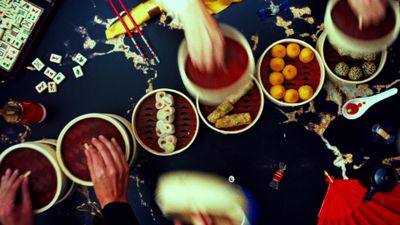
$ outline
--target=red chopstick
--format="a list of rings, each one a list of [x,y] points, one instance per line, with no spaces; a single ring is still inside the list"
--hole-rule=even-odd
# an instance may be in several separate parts
[[[137,50],[141,56],[143,60],[146,64],[148,67],[149,65],[148,61],[146,57],[141,50],[139,46],[136,42],[132,34],[127,25],[123,19],[120,15],[119,12],[116,7],[112,0],[110,0],[108,1],[111,7],[114,11],[115,13],[118,17],[121,22],[127,33],[134,45]],[[130,15],[129,12],[128,15]]]
[[[143,41],[146,45],[149,50],[154,58],[157,62],[158,63],[160,63],[160,61],[158,57],[150,45],[147,40],[144,36],[136,22],[126,7],[122,0],[118,0],[121,6],[136,29]]]

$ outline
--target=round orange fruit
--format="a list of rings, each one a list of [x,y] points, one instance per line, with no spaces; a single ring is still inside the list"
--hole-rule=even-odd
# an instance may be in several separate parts
[[[283,83],[285,78],[284,77],[282,73],[278,72],[272,72],[269,77],[269,83],[272,85],[279,85]]]
[[[284,58],[286,55],[286,47],[284,45],[280,44],[279,44],[277,45],[276,45],[272,48],[271,53],[273,57],[278,58]]]
[[[298,90],[299,96],[301,100],[305,101],[309,99],[313,96],[314,92],[311,86],[307,85],[302,85]]]
[[[308,63],[312,61],[314,58],[314,52],[309,48],[303,48],[300,53],[299,58],[300,61],[304,63]]]
[[[298,44],[294,43],[291,43],[287,45],[286,52],[287,56],[291,58],[297,58],[300,53],[300,46]]]
[[[297,68],[295,66],[291,65],[286,65],[283,70],[283,72],[282,72],[286,80],[293,80],[297,75]]]
[[[282,71],[285,65],[285,61],[281,58],[272,58],[270,62],[270,67],[273,71],[278,72]]]
[[[271,96],[276,99],[280,99],[284,97],[285,95],[285,89],[283,85],[275,85],[271,87],[270,92]]]
[[[286,91],[284,97],[284,101],[288,103],[296,103],[299,99],[299,95],[297,91],[298,90],[292,89],[290,89]]]

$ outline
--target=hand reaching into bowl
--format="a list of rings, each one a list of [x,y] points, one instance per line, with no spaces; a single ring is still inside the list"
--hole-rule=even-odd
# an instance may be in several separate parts
[[[358,17],[362,19],[362,20],[363,25],[361,26],[367,27],[371,25],[376,25],[380,23],[378,22],[381,22],[385,15],[387,0],[348,0],[348,2],[353,11],[356,15]]]
[[[33,225],[33,221],[32,204],[31,202],[28,184],[28,178],[23,175],[18,176],[18,169],[13,172],[8,168],[6,172],[1,178],[0,191],[0,224],[7,225]],[[21,204],[16,205],[16,200],[17,192],[21,187]]]
[[[217,67],[224,68],[224,38],[222,32],[214,18],[208,13],[207,9],[202,0],[158,0],[165,9],[169,13],[173,16],[178,17],[183,26],[187,43],[188,53],[194,65],[201,71],[212,73]]]
[[[114,138],[110,140],[101,135],[97,138],[93,138],[91,141],[93,145],[88,148],[85,153],[92,182],[93,182],[95,193],[103,209],[108,203],[117,202],[127,203],[128,182],[129,168],[122,150],[121,148]]]

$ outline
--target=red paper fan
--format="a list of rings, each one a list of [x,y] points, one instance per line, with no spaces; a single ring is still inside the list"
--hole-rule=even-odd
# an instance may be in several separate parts
[[[347,180],[337,180],[332,177],[326,179],[329,185],[329,186],[318,216],[319,218],[318,225],[386,225],[390,224],[395,225],[400,225],[400,187],[398,184],[393,191],[384,193],[383,192],[377,193],[374,196],[370,201],[364,203],[363,199],[367,191],[358,181],[353,179]]]

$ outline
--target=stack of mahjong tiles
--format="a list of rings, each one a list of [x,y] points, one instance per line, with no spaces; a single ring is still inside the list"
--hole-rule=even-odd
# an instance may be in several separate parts
[[[174,114],[176,109],[173,107],[174,103],[174,99],[172,95],[162,91],[156,93],[156,101],[155,106],[158,110],[157,114],[156,133],[158,137],[158,143],[159,147],[166,151],[164,152],[170,153],[174,151],[176,147],[177,139],[174,135],[175,131],[175,126],[174,128],[173,122],[175,118]]]
[[[33,31],[33,29],[37,23],[43,12],[44,9],[26,0],[0,0],[0,68],[8,72],[12,70],[23,48]]]

